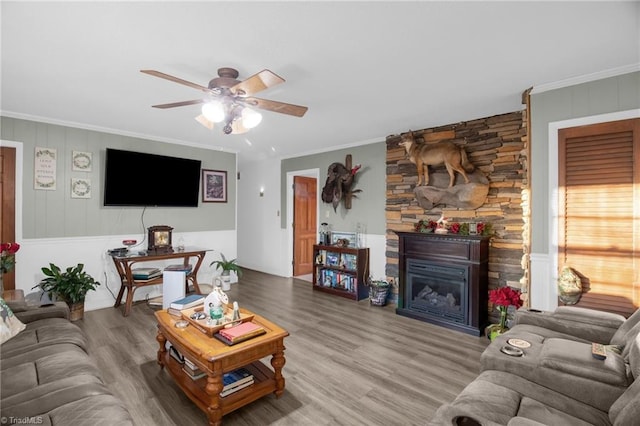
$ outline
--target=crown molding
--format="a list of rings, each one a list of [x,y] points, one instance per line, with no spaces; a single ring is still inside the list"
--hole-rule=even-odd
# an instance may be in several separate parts
[[[159,142],[192,147],[226,152],[238,155],[237,151],[226,149],[220,146],[213,146],[195,143],[177,139],[167,138],[139,133],[131,132],[110,128],[56,119],[14,112],[10,111],[0,110],[0,116],[11,118],[27,120],[49,124],[75,128],[124,136],[155,141]]]
[[[537,94],[562,88],[607,78],[630,73],[640,71],[640,63],[636,63],[620,67],[597,72],[580,76],[578,76],[555,82],[541,84],[533,87],[530,93],[533,94]]]

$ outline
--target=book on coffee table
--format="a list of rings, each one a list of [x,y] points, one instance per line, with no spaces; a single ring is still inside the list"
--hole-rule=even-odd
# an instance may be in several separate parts
[[[231,345],[242,342],[265,333],[267,331],[261,326],[251,322],[245,322],[229,328],[223,328],[214,335],[217,339],[229,345]]]
[[[254,379],[252,378],[251,380],[229,388],[223,390],[220,394],[221,397],[224,397],[228,395],[238,391],[253,384],[254,383]]]

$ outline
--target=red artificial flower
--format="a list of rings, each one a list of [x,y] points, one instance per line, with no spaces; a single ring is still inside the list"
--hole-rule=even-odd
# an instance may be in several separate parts
[[[515,306],[517,308],[521,307],[523,303],[520,297],[520,291],[507,286],[496,289],[489,291],[489,301],[493,303],[494,305],[499,306],[507,307],[511,305]]]
[[[20,244],[16,243],[1,243],[0,246],[0,251],[1,253],[5,253],[10,255],[14,254],[19,250],[20,246]]]
[[[485,226],[485,224],[481,222],[480,222],[476,224],[477,228],[476,227],[477,231],[478,234],[482,234],[484,230]]]
[[[456,222],[450,225],[449,230],[450,233],[456,234],[459,232],[460,228],[460,223]]]
[[[6,273],[10,271],[14,268],[15,264],[15,253],[19,250],[20,246],[18,243],[0,243],[0,274]]]

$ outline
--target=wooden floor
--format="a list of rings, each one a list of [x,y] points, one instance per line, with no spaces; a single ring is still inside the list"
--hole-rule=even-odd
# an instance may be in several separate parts
[[[227,294],[241,306],[266,317],[289,331],[290,336],[285,339],[286,364],[283,371],[286,381],[285,394],[278,399],[270,395],[224,417],[223,425],[425,425],[442,403],[451,401],[478,374],[480,354],[488,344],[486,337],[475,337],[395,314],[395,306],[371,306],[367,300],[358,302],[314,291],[308,281],[277,277],[246,269],[243,277]],[[207,425],[206,417],[177,387],[167,373],[159,368],[155,360],[158,347],[153,309],[141,302],[134,305],[130,316],[122,317],[122,309],[109,308],[85,313],[85,319],[76,323],[88,333],[90,352],[103,372],[103,379],[114,393],[123,400],[138,425]]]

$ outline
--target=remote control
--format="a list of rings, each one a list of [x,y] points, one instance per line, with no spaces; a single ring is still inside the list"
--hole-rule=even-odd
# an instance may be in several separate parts
[[[602,344],[596,343],[592,343],[592,355],[595,359],[604,360],[606,357],[606,350],[604,345]]]

